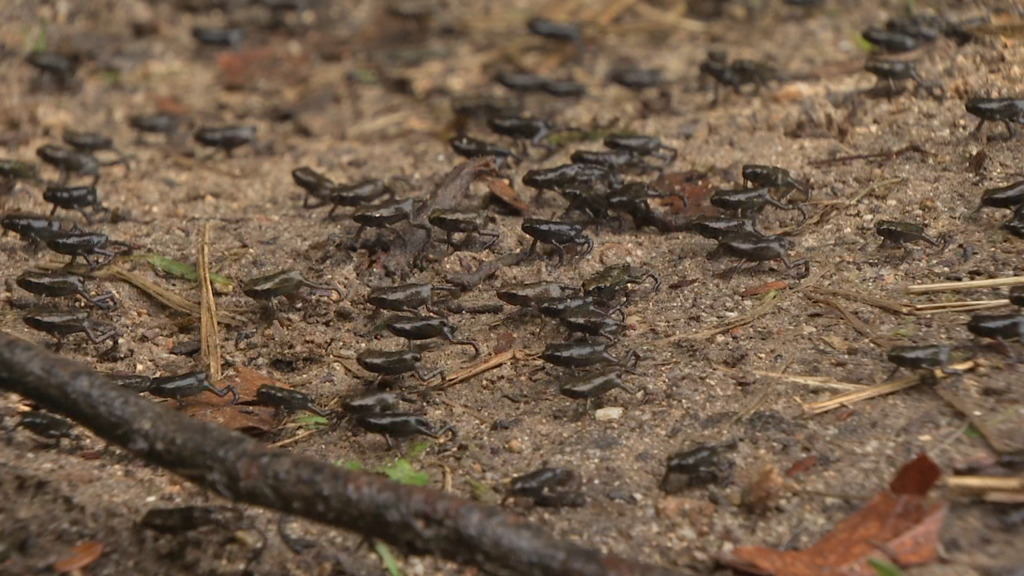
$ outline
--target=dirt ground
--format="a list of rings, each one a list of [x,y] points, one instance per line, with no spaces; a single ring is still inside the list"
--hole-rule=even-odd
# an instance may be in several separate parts
[[[854,301],[838,300],[877,337],[872,342],[800,283],[911,303],[999,297],[1006,289],[908,297],[907,284],[1024,275],[1023,241],[1004,232],[994,209],[970,220],[981,190],[1019,180],[1024,150],[993,124],[976,137],[963,102],[972,95],[1012,95],[1024,85],[1021,43],[994,35],[959,48],[942,39],[918,55],[921,76],[944,84],[949,97],[941,102],[907,92],[890,99],[858,94],[872,86],[856,34],[906,9],[906,2],[832,0],[809,12],[780,4],[715,3],[725,14],[708,20],[665,18],[671,2],[639,2],[606,28],[590,25],[583,52],[525,35],[525,20],[536,14],[593,20],[614,2],[442,2],[430,20],[419,24],[389,16],[378,2],[319,2],[278,29],[267,30],[268,13],[261,5],[219,10],[214,0],[151,4],[139,1],[75,3],[7,0],[0,9],[0,38],[8,52],[0,62],[0,133],[5,157],[36,161],[34,151],[71,128],[108,133],[133,160],[130,175],[118,166],[102,169],[101,200],[128,220],[94,227],[145,252],[194,263],[204,224],[213,222],[213,269],[233,280],[294,268],[315,282],[340,285],[340,301],[318,293],[296,303],[281,302],[276,320],[236,290],[219,296],[217,305],[247,318],[244,327],[222,326],[225,365],[248,367],[309,393],[324,407],[364,389],[370,378],[353,360],[366,347],[399,349],[405,342],[380,331],[365,298],[370,286],[437,281],[528,245],[519,216],[497,215],[500,240],[487,251],[447,253],[438,244],[426,271],[407,278],[386,277],[388,254],[346,248],[356,224],[305,209],[289,172],[306,164],[343,183],[366,178],[405,179],[410,196],[425,196],[461,159],[450,151],[453,96],[511,94],[489,80],[497,70],[519,66],[586,83],[588,96],[569,100],[530,94],[523,106],[565,128],[606,127],[659,136],[680,152],[670,171],[700,170],[714,187],[738,186],[745,162],[786,166],[812,187],[811,223],[796,234],[793,255],[811,260],[812,279],[802,281],[776,262],[720,278],[728,263],[704,258],[715,243],[693,235],[591,226],[592,254],[559,269],[552,256],[505,269],[460,299],[465,304],[496,303],[494,288],[505,283],[549,279],[575,285],[607,265],[628,262],[658,274],[662,289],[637,286],[626,312],[629,329],[612,349],[617,356],[635,349],[643,360],[625,380],[637,393],[611,392],[585,412],[551,383],[563,374],[535,359],[514,360],[435,395],[418,407],[431,422],[454,424],[459,433],[455,450],[444,442],[410,458],[437,488],[495,503],[508,479],[543,466],[571,467],[583,476],[587,505],[577,509],[517,508],[559,536],[611,553],[705,573],[727,573],[712,558],[744,544],[806,548],[884,487],[900,465],[926,452],[947,472],[994,457],[987,440],[968,432],[966,414],[924,386],[806,418],[801,405],[830,398],[841,390],[795,382],[787,376],[828,377],[843,383],[879,384],[889,373],[884,344],[969,343],[965,314],[903,315]],[[248,567],[255,574],[383,573],[379,558],[355,536],[297,520],[287,530],[314,542],[302,555],[289,551],[278,536],[278,515],[247,508],[248,535],[210,528],[182,536],[157,536],[135,524],[152,507],[223,502],[163,471],[144,465],[87,433],[54,449],[18,428],[0,446],[0,574],[43,573],[79,541],[100,541],[106,548],[88,574],[243,573],[262,532],[266,549]],[[121,330],[119,360],[101,361],[98,348],[77,335],[62,352],[105,371],[161,375],[201,368],[199,357],[171,354],[173,346],[198,340],[199,324],[124,283],[97,279],[94,290],[114,290],[122,302],[118,312],[93,314]],[[1020,534],[997,523],[1003,509],[955,498],[941,538],[941,563],[909,570],[907,574],[1008,574],[1024,566]],[[982,354],[987,365],[952,390],[1011,447],[1024,448],[1021,369],[990,349]],[[254,124],[260,144],[214,158],[191,142],[137,141],[126,119],[160,109],[184,112],[199,125]],[[698,66],[709,48],[728,49],[733,57],[767,59],[799,80],[772,84],[758,95],[731,95],[716,108],[698,84]],[[479,341],[485,358],[514,348],[536,353],[545,342],[565,340],[565,330],[505,308],[503,313],[454,315],[459,335]],[[367,470],[388,465],[418,442],[403,441],[391,452],[380,438],[340,424],[281,448],[329,461],[358,462]],[[659,489],[667,455],[699,444],[732,442],[734,482],[667,495]],[[51,341],[19,320],[31,297],[13,284],[21,270],[58,257],[32,251],[10,236],[0,239],[0,329],[44,344]],[[20,56],[37,42],[44,23],[47,49],[82,53],[81,86],[63,93],[41,84]],[[914,221],[951,240],[945,251],[924,245],[902,261],[898,250],[879,249],[873,223],[881,219]],[[668,97],[630,91],[604,79],[623,62],[664,71]],[[225,56],[194,43],[191,27],[229,23],[250,31],[242,52]],[[763,511],[741,506],[743,490],[768,466],[785,473],[810,456]],[[775,306],[749,324],[707,337],[687,338],[752,312],[767,296],[741,293],[778,279],[788,283]],[[477,362],[465,346],[445,346],[424,353],[424,365],[454,372]],[[37,185],[23,184],[0,200],[2,211],[48,212]],[[120,264],[197,302],[197,287],[135,260]],[[566,146],[548,160],[523,162],[508,171],[525,199],[533,197],[518,181],[527,169],[564,163],[575,148],[600,149],[596,141]],[[915,2],[955,20],[1015,5]],[[405,574],[470,573],[432,558],[401,558]],[[812,166],[815,159],[900,149],[910,144],[927,152]],[[798,225],[796,213],[767,209],[760,224],[770,230]],[[8,423],[26,404],[12,394],[0,395],[0,410]],[[560,214],[565,203],[551,194],[535,210],[544,218]],[[468,208],[484,205],[488,190],[478,182],[464,201]],[[268,443],[288,439],[300,431],[292,424],[266,434]],[[598,420],[594,408],[622,407],[619,418]],[[469,124],[469,134],[496,141],[480,123]],[[979,153],[988,157],[979,169],[968,164]]]

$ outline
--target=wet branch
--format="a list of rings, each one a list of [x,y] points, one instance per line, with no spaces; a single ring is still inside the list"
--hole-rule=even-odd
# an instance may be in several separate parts
[[[432,554],[501,574],[594,575],[665,575],[677,573],[668,569],[632,562],[557,540],[524,519],[504,512],[500,508],[483,506],[426,489],[401,485],[381,477],[348,471],[326,463],[270,449],[244,435],[194,419],[117,388],[90,368],[0,331],[0,387],[17,393],[49,410],[67,416],[146,461],[162,467],[230,499],[298,515],[384,541],[409,554]]]

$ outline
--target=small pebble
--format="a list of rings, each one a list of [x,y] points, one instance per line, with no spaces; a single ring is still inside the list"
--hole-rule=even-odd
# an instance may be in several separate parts
[[[595,411],[595,419],[599,421],[612,421],[621,418],[625,410],[621,407],[605,407]]]

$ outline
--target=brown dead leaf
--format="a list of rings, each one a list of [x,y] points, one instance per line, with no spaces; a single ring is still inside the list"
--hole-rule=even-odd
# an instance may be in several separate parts
[[[97,560],[101,555],[104,549],[104,545],[96,541],[89,541],[77,545],[71,549],[69,555],[57,562],[53,566],[53,570],[58,573],[66,573],[79,571]]]
[[[815,455],[811,455],[796,462],[789,468],[785,474],[788,477],[793,477],[806,471],[816,465],[818,461],[818,457]]]
[[[287,384],[253,370],[243,367],[237,367],[234,373],[217,382],[218,387],[233,385],[239,393],[238,404],[231,405],[232,395],[218,397],[212,394],[203,394],[186,400],[181,412],[189,416],[236,430],[268,431],[275,426],[275,409],[267,407],[242,405],[248,401],[255,400],[257,390],[263,383],[290,389]]]
[[[520,198],[516,192],[505,179],[490,177],[485,179],[487,186],[491,193],[503,202],[516,210],[525,216],[529,216],[532,208]]]
[[[161,113],[183,116],[188,115],[188,109],[181,101],[171,97],[161,97],[156,100],[157,110]]]
[[[309,72],[309,58],[307,54],[295,55],[291,53],[282,45],[262,47],[230,52],[222,52],[217,55],[216,61],[220,74],[220,82],[225,88],[233,90],[250,89],[257,89],[261,87],[282,86],[294,87],[305,83]]]
[[[745,508],[756,514],[761,514],[775,508],[779,502],[786,482],[775,465],[769,464],[762,469],[754,480],[744,487],[742,494],[742,503]]]
[[[697,171],[691,171],[662,174],[652,185],[659,192],[672,195],[661,200],[661,205],[667,207],[669,214],[680,215],[687,217],[702,216],[714,216],[719,214],[718,209],[710,205],[709,199],[713,189],[707,174]],[[684,207],[684,197],[686,201]]]
[[[788,284],[784,281],[773,281],[761,285],[748,288],[739,293],[741,297],[746,297],[760,295],[776,290],[783,290],[788,288]]]
[[[939,470],[931,459],[923,455],[902,467],[888,489],[877,495],[863,508],[839,523],[815,545],[803,551],[787,551],[755,546],[737,548],[731,556],[721,558],[722,562],[734,568],[751,573],[779,576],[877,576],[876,572],[867,561],[873,557],[888,560],[902,567],[929,563],[937,558],[936,546],[948,507],[946,502],[927,500],[924,495],[939,477]]]

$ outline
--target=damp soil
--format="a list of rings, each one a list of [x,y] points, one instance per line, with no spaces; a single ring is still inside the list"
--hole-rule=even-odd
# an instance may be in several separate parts
[[[797,382],[798,375],[866,385],[883,382],[891,368],[879,343],[970,343],[965,314],[905,315],[851,300],[836,300],[877,338],[869,339],[806,287],[843,289],[896,302],[920,303],[1002,297],[1001,289],[910,297],[905,285],[1021,275],[1023,241],[1003,231],[995,210],[971,217],[981,190],[1020,179],[1021,141],[1004,141],[1002,126],[988,126],[977,137],[962,102],[971,94],[1009,95],[1024,84],[1021,44],[995,35],[960,48],[942,39],[918,55],[921,75],[946,86],[945,102],[908,92],[873,98],[855,33],[900,12],[904,2],[830,2],[818,11],[724,3],[724,14],[709,20],[659,18],[664,3],[639,3],[606,28],[592,27],[582,51],[525,36],[525,21],[534,13],[593,20],[605,3],[449,2],[419,23],[395,17],[376,2],[322,3],[272,29],[260,5],[221,10],[202,1],[150,4],[142,2],[44,3],[10,0],[1,8],[0,39],[9,52],[0,62],[0,133],[6,157],[34,161],[34,150],[70,128],[108,133],[131,158],[131,172],[107,166],[99,185],[102,201],[125,221],[93,226],[143,252],[195,263],[205,224],[212,223],[212,270],[236,281],[289,268],[341,290],[278,303],[276,315],[234,290],[218,294],[217,305],[244,317],[244,326],[221,326],[225,367],[246,367],[310,394],[324,407],[365,389],[374,381],[353,360],[366,347],[398,349],[407,344],[379,329],[380,317],[363,301],[370,288],[402,282],[438,282],[529,246],[518,214],[492,202],[484,182],[470,185],[458,205],[492,211],[500,239],[488,249],[453,252],[434,242],[423,270],[403,275],[393,234],[368,230],[355,250],[348,209],[325,221],[326,208],[305,211],[290,170],[309,165],[341,183],[376,177],[392,181],[403,196],[426,197],[461,160],[445,142],[456,131],[450,102],[465,95],[511,96],[489,78],[514,65],[584,82],[589,94],[573,101],[531,94],[520,103],[534,114],[591,135],[617,130],[657,135],[680,152],[668,173],[699,171],[708,187],[738,187],[745,162],[785,166],[810,186],[810,224],[800,228],[798,213],[768,209],[759,220],[764,230],[793,230],[793,257],[810,259],[812,276],[804,281],[775,261],[722,277],[730,262],[705,258],[715,243],[695,236],[605,225],[588,229],[594,252],[557,268],[552,252],[504,268],[459,299],[464,305],[495,304],[499,284],[547,279],[574,285],[611,264],[630,263],[658,274],[662,287],[635,286],[625,312],[628,329],[611,350],[640,354],[638,371],[623,377],[636,394],[615,390],[587,407],[557,393],[563,374],[533,356],[545,342],[566,340],[564,329],[507,307],[500,313],[451,315],[459,336],[480,342],[481,359],[465,346],[440,346],[423,353],[423,365],[453,373],[508,350],[523,350],[512,360],[424,399],[413,408],[458,430],[457,440],[401,441],[389,451],[383,439],[339,423],[280,448],[328,461],[379,469],[405,455],[439,489],[496,504],[508,479],[543,466],[571,467],[582,475],[586,506],[546,510],[515,501],[506,505],[564,538],[619,555],[712,573],[714,556],[745,544],[806,548],[883,488],[899,466],[925,451],[946,470],[992,459],[993,449],[933,387],[922,386],[807,418],[802,405],[828,399],[843,390]],[[377,554],[355,536],[296,519],[285,531],[311,541],[299,555],[281,542],[277,514],[246,508],[248,535],[217,528],[164,537],[137,527],[149,508],[225,502],[82,431],[77,440],[52,447],[14,428],[0,447],[0,573],[44,572],[80,541],[103,542],[104,554],[85,571],[92,574],[383,573]],[[118,294],[121,309],[94,317],[115,324],[122,334],[113,360],[78,335],[61,352],[105,371],[159,375],[198,369],[199,321],[167,308],[126,283],[98,279],[92,286]],[[943,562],[909,574],[985,574],[1024,564],[1018,538],[997,523],[998,509],[957,499],[942,534]],[[1003,433],[998,442],[1020,449],[1024,410],[1020,368],[985,348],[985,366],[954,390],[977,417]],[[184,139],[135,138],[128,116],[158,110],[186,113],[198,125],[253,124],[260,140],[227,158]],[[771,83],[757,94],[730,94],[714,108],[696,73],[710,48],[726,48],[733,57],[767,59],[798,80]],[[665,493],[659,488],[668,455],[697,445],[731,443],[732,483]],[[48,345],[18,319],[33,299],[12,282],[20,270],[59,258],[1,238],[0,329]],[[38,78],[19,55],[37,42],[43,22],[47,47],[84,54],[79,85],[62,92]],[[915,221],[949,242],[944,251],[924,244],[908,252],[880,248],[873,224],[881,219]],[[671,85],[639,94],[605,81],[609,69],[625,64],[661,69]],[[251,31],[239,51],[197,48],[190,28],[230,23]],[[527,203],[534,193],[518,183],[526,169],[565,163],[574,148],[600,149],[600,140],[564,146],[545,160],[539,150],[506,171]],[[786,479],[765,506],[745,507],[742,493],[769,466]],[[158,273],[142,260],[122,260],[117,264],[197,302],[196,285]],[[22,183],[0,200],[3,211],[47,212],[38,186]],[[399,559],[407,574],[464,573],[459,567],[426,557]],[[769,297],[779,302],[752,322],[711,336],[706,333],[759,307]],[[268,443],[287,440],[306,430],[291,417],[261,434]],[[913,145],[920,151],[845,162],[814,163],[829,157],[900,150]],[[565,202],[548,194],[532,208],[542,218],[560,215]],[[11,394],[0,396],[0,410],[9,425],[26,403]],[[778,280],[788,288],[745,297],[744,292]],[[963,4],[929,5],[958,18]],[[468,133],[491,139],[481,122],[469,122]]]

